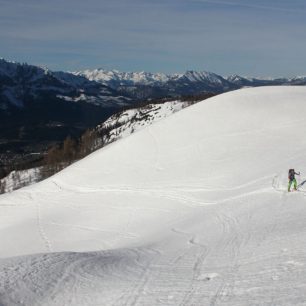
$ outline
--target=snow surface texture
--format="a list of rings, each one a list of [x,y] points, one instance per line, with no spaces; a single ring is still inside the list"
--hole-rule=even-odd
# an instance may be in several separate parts
[[[306,123],[306,87],[266,87],[240,90],[217,96],[194,105],[136,133],[105,147],[43,182],[0,196],[0,305],[240,305],[306,305],[306,201],[303,188],[306,165],[306,139],[303,134]],[[288,168],[302,171],[300,192],[286,193]]]

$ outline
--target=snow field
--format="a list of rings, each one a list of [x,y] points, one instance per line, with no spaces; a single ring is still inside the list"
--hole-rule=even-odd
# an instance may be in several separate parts
[[[45,181],[0,197],[0,305],[306,305],[306,254],[304,244],[306,237],[306,202],[303,184],[299,192],[287,194],[286,172],[290,167],[302,172],[300,183],[304,181],[306,140],[302,132],[306,124],[306,89],[302,87],[266,87],[235,91],[203,101],[116,142],[96,152]]]

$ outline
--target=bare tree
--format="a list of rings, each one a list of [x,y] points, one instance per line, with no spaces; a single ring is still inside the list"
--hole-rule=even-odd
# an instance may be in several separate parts
[[[6,181],[7,180],[3,179],[1,180],[0,181],[0,194],[2,194],[6,192]]]
[[[69,163],[69,164],[73,162],[76,156],[76,142],[69,136],[64,140],[62,152],[63,160]]]
[[[95,150],[99,147],[99,136],[97,132],[93,130],[88,130],[81,136],[80,140],[79,153],[80,157],[83,157],[87,155]]]

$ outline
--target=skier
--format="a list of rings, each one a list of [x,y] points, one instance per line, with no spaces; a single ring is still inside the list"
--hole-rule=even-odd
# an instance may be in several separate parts
[[[300,171],[299,173],[296,173],[294,169],[289,169],[288,178],[289,179],[288,186],[288,192],[290,192],[291,186],[293,182],[294,186],[294,190],[297,190],[297,182],[295,178],[295,175],[300,175]]]

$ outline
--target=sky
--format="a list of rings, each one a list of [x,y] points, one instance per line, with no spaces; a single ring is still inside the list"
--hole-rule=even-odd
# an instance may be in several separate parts
[[[143,71],[172,73],[183,72],[187,70],[210,71],[226,76],[233,74],[239,74],[245,76],[269,76],[273,77],[284,76],[289,77],[306,74],[306,0],[144,0],[0,0],[0,57],[10,60],[48,67],[53,70],[71,71],[100,68],[127,71]]]

